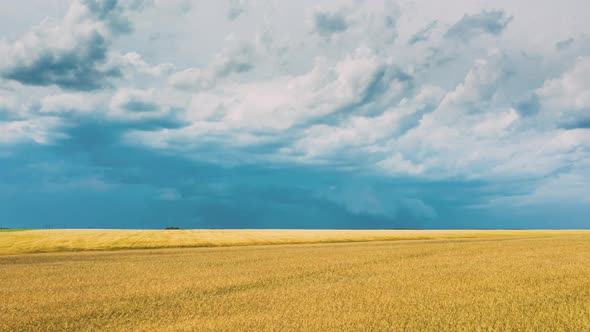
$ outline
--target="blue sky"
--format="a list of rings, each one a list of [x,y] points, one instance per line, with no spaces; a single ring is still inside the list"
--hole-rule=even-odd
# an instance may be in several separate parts
[[[590,71],[590,3],[585,0],[499,1],[452,0],[448,1],[284,1],[240,0],[218,1],[163,0],[26,0],[0,2],[0,227],[199,228],[590,228]]]

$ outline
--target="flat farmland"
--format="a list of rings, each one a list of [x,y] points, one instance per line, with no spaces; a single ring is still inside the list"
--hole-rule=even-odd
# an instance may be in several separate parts
[[[590,231],[514,230],[295,230],[285,229],[275,230],[269,229],[253,230],[148,230],[80,229],[28,230],[15,230],[0,231],[0,255],[7,254],[54,252],[136,249],[209,247],[284,244],[329,243],[377,241],[420,240],[503,238],[510,237],[542,237],[572,234],[586,234],[590,235]]]
[[[582,231],[523,232],[513,231],[503,233],[479,231],[466,235],[460,231],[425,235],[416,230],[411,237],[405,238],[362,242],[250,245],[214,247],[126,250],[121,245],[114,251],[93,247],[88,239],[87,249],[100,251],[71,251],[81,249],[61,246],[66,252],[24,253],[22,242],[19,247],[8,247],[6,237],[38,231],[2,233],[3,253],[0,257],[0,331],[74,330],[79,331],[105,330],[166,331],[263,331],[450,330],[528,330],[577,331],[590,330],[590,233]],[[29,239],[29,248],[40,245]]]

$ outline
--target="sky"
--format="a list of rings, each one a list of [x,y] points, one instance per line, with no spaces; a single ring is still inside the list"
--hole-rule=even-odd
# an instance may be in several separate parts
[[[590,3],[586,0],[454,0],[442,1],[410,0],[295,1],[267,0],[25,0],[0,2],[0,227],[58,228],[350,228],[590,228]]]

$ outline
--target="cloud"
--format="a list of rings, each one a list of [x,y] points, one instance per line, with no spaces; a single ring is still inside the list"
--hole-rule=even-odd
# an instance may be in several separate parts
[[[517,111],[523,116],[532,116],[536,114],[540,109],[540,105],[538,96],[534,94],[532,94],[532,95],[518,102],[515,106]]]
[[[129,8],[129,4],[135,10],[143,5],[143,1],[133,1],[128,4],[121,0],[82,0],[82,2],[88,10],[90,16],[98,21],[105,22],[106,26],[114,33],[130,33],[132,29],[131,23],[126,15],[125,11]]]
[[[499,87],[499,83],[505,74],[505,70],[503,70],[501,62],[490,59],[483,58],[475,61],[475,63],[465,76],[464,81],[447,94],[441,102],[440,109],[437,115],[441,115],[450,120],[456,120],[456,117],[450,118],[451,115],[456,116],[461,116],[467,113],[480,112],[484,112],[490,107],[485,107],[487,103],[493,98]]]
[[[10,119],[15,116],[17,112],[16,111],[19,107],[17,99],[13,96],[0,94],[0,121]]]
[[[550,177],[546,179],[528,195],[513,198],[513,204],[521,205],[532,205],[555,204],[555,202],[569,202],[570,204],[576,202],[584,204],[590,203],[590,192],[588,189],[590,186],[590,180],[587,173],[577,171],[572,173],[560,174]]]
[[[385,103],[378,106],[387,109],[382,113],[376,116],[372,116],[365,114],[355,114],[345,121],[332,125],[313,125],[305,130],[303,134],[290,147],[282,149],[283,154],[291,155],[300,161],[316,162],[319,160],[336,162],[345,160],[353,162],[368,155],[379,155],[379,143],[392,138],[400,136],[413,127],[417,126],[423,115],[434,110],[442,97],[442,92],[438,87],[425,86],[412,98],[405,97],[396,103],[396,99],[385,99]],[[391,164],[391,160],[377,163],[377,167],[381,167],[387,164]],[[401,173],[416,174],[420,172],[409,171]],[[405,93],[403,87],[398,93]],[[391,158],[400,158],[400,156],[395,156]]]
[[[55,85],[64,89],[86,91],[96,90],[110,85],[110,79],[122,77],[122,69],[112,62],[110,47],[112,34],[127,33],[131,31],[130,23],[124,14],[125,7],[115,0],[102,1],[86,0],[72,2],[63,20],[46,19],[39,25],[33,28],[21,38],[12,44],[0,45],[0,49],[5,56],[0,63],[0,74],[7,79],[14,80],[26,85],[41,86]]]
[[[112,107],[119,110],[133,113],[156,112],[159,110],[159,105],[153,102],[152,99],[153,91],[131,90],[121,90],[113,97],[112,102]]]
[[[92,112],[97,111],[99,100],[98,96],[90,93],[65,93],[61,94],[50,95],[42,98],[40,112],[43,113],[55,114],[66,113],[73,113],[78,112],[87,114]]]
[[[425,170],[425,165],[419,163],[415,163],[412,161],[407,159],[400,153],[396,153],[395,155],[389,156],[382,160],[377,162],[376,166],[384,171],[385,174],[402,176],[406,175],[410,175],[415,176],[422,174]]]
[[[466,14],[446,31],[446,37],[462,40],[466,41],[480,35],[487,34],[495,36],[499,35],[508,25],[512,21],[512,17],[507,15],[503,10],[492,10],[490,11],[483,11],[477,14]]]
[[[71,46],[64,49],[56,49],[49,46],[38,44],[23,44],[19,47],[25,55],[21,56],[18,51],[9,53],[11,63],[2,67],[2,74],[5,78],[14,80],[24,84],[41,86],[56,85],[65,89],[78,90],[96,90],[107,85],[109,79],[122,76],[120,69],[110,66],[107,62],[107,43],[101,35],[92,32],[88,35],[78,36]],[[30,40],[39,40],[42,38],[34,37]]]
[[[418,82],[419,76],[410,76],[369,49],[359,48],[333,65],[324,58],[317,58],[313,68],[301,75],[250,82],[233,82],[195,93],[183,118],[189,125],[182,128],[153,131],[134,130],[125,136],[128,142],[170,151],[178,149],[184,153],[196,153],[210,146],[224,146],[235,157],[255,162],[274,161],[330,166],[336,169],[362,170],[383,176],[434,179],[452,178],[465,180],[545,176],[557,171],[575,155],[575,149],[584,145],[585,136],[566,132],[553,132],[533,127],[535,123],[512,106],[513,89],[503,87],[515,79],[511,65],[519,64],[505,54],[493,52],[475,61],[460,83],[450,90]],[[545,151],[529,151],[527,146],[550,142]],[[542,164],[528,165],[526,160],[539,160]]]
[[[314,12],[312,17],[313,31],[319,35],[323,37],[330,38],[332,35],[344,32],[348,29],[350,24],[347,19],[347,18],[343,12],[333,12],[327,11],[319,10]]]
[[[71,206],[68,215],[94,211],[101,216],[114,207],[118,208],[117,215],[125,215],[124,222],[114,215],[107,218],[90,215],[90,225],[97,227],[164,227],[169,217],[183,227],[244,227],[244,219],[249,227],[305,227],[309,228],[338,227],[362,228],[369,224],[384,228],[407,227],[423,219],[418,212],[406,207],[405,199],[421,199],[419,194],[395,193],[396,199],[391,199],[391,193],[384,189],[394,187],[389,184],[381,187],[363,185],[364,181],[348,174],[335,173],[329,170],[305,169],[291,167],[239,166],[229,167],[192,160],[117,143],[116,136],[109,127],[99,122],[66,130],[70,138],[53,147],[37,146],[16,155],[6,163],[0,176],[0,183],[11,183],[16,190],[8,196],[0,185],[0,195],[12,207],[24,197],[20,190],[26,190],[29,198],[38,202],[52,202],[48,205],[35,203],[38,209],[26,215],[20,214],[20,222],[33,223],[42,214],[46,220],[58,217],[72,197],[76,197],[78,204]],[[364,196],[380,202],[355,211],[354,200]],[[337,183],[343,194],[333,194],[327,183]],[[65,217],[59,221],[61,227],[75,224],[72,218]],[[16,211],[11,208],[0,211],[2,218]],[[366,188],[360,192],[354,188]]]
[[[257,50],[251,43],[238,43],[226,49],[215,58],[212,64],[212,71],[216,77],[223,77],[235,73],[243,73],[251,70],[254,66],[254,61]]]
[[[578,57],[573,67],[558,78],[547,80],[543,86],[536,91],[540,104],[545,110],[545,115],[556,120],[558,125],[569,128],[582,128],[587,127],[590,122],[590,115],[587,113],[590,109],[590,57]]]
[[[129,52],[121,55],[117,55],[113,57],[113,61],[116,65],[121,67],[124,72],[126,71],[132,74],[145,74],[156,77],[165,75],[169,74],[174,69],[174,65],[170,63],[164,63],[155,65],[151,65],[145,61],[141,55],[135,52]]]
[[[417,218],[434,219],[437,217],[437,213],[435,209],[427,204],[423,201],[419,199],[409,199],[407,198],[402,200],[404,205],[410,212],[412,214]]]
[[[564,50],[570,47],[575,41],[575,39],[570,37],[570,38],[563,40],[558,41],[555,45],[555,48],[560,51]]]
[[[387,173],[399,176],[405,175],[426,178],[447,178],[480,179],[532,178],[546,176],[558,171],[573,159],[589,157],[579,149],[586,144],[586,134],[582,132],[549,130],[545,127],[538,127],[537,123],[521,117],[517,111],[509,107],[503,95],[503,91],[498,88],[505,79],[496,59],[479,60],[466,75],[463,82],[445,95],[434,111],[424,114],[416,126],[405,132],[402,136],[377,144],[373,150],[386,157],[376,163]],[[543,143],[544,149],[529,149]]]
[[[311,44],[320,49],[330,49],[335,53],[349,52],[360,47],[369,47],[375,51],[387,53],[394,44],[398,36],[398,24],[401,14],[399,6],[395,2],[387,1],[346,1],[338,3],[338,5],[325,8],[321,7],[315,8],[309,15],[307,22],[311,34],[320,38],[314,38]]]
[[[11,145],[21,143],[51,144],[54,140],[65,137],[61,132],[60,134],[59,127],[63,125],[61,119],[54,117],[37,117],[32,119],[24,120],[8,121],[6,122],[0,121],[0,147],[3,145]]]
[[[177,118],[178,109],[174,105],[173,101],[168,99],[166,94],[159,94],[153,89],[138,89],[122,88],[113,93],[95,92],[69,92],[46,96],[30,111],[41,116],[53,116],[61,118],[66,124],[77,125],[97,121],[104,123],[111,123],[119,128],[141,128],[146,129],[177,127],[182,124]]]
[[[214,81],[209,72],[204,72],[200,69],[196,68],[189,68],[184,70],[176,72],[169,76],[168,81],[171,85],[178,89],[183,90],[199,90],[208,88],[214,86]]]
[[[367,48],[359,48],[335,64],[329,64],[325,58],[317,58],[312,70],[298,76],[288,76],[255,82],[233,83],[195,93],[183,119],[191,124],[182,128],[157,132],[131,133],[135,140],[150,142],[160,147],[170,147],[170,143],[178,141],[188,142],[181,148],[189,148],[209,142],[209,140],[224,141],[229,144],[241,144],[248,145],[272,142],[274,138],[280,140],[284,131],[297,127],[305,127],[307,123],[322,121],[328,123],[342,117],[347,117],[357,113],[372,113],[392,100],[401,99],[406,89],[411,88],[411,78],[396,67],[381,60]]]
[[[148,0],[144,1],[138,0],[139,4],[145,7],[149,5],[155,10],[160,12],[164,11],[172,13],[175,15],[178,14],[186,14],[190,12],[193,8],[194,2],[193,0]],[[131,0],[131,4],[133,4],[133,0]]]
[[[36,200],[33,210],[63,218],[74,197],[92,212],[94,221],[123,218],[109,213],[116,207],[132,225],[160,227],[161,218],[171,218],[193,227],[249,226],[342,227],[469,227],[526,224],[534,219],[519,222],[515,210],[543,202],[584,204],[590,190],[585,190],[590,149],[589,51],[584,34],[589,23],[579,18],[577,5],[565,4],[559,13],[545,3],[506,3],[498,10],[489,10],[482,4],[472,4],[465,16],[465,5],[452,1],[444,6],[418,3],[410,5],[380,0],[314,3],[315,9],[300,1],[279,6],[271,2],[199,2],[192,11],[188,0],[134,0],[74,0],[62,19],[49,18],[29,29],[28,22],[53,13],[23,13],[23,22],[3,25],[0,46],[0,198],[12,207]],[[534,17],[562,17],[549,25],[536,25]],[[16,207],[13,215],[0,211],[1,219],[19,215]],[[504,35],[500,40],[480,37]]]
[[[326,187],[318,186],[314,191],[314,197],[328,200],[341,206],[351,213],[361,216],[388,219],[403,223],[404,220],[418,227],[438,218],[437,207],[425,203],[425,199],[438,195],[439,191],[444,192],[447,188],[438,188],[434,190],[430,190],[417,183],[401,183],[387,182],[379,184],[373,182],[369,179],[353,178],[348,181],[340,181],[336,182],[326,181],[331,184]],[[452,205],[449,201],[447,204]]]
[[[162,105],[156,100],[155,90],[127,89],[121,89],[113,95],[110,103],[110,107],[108,113],[109,118],[122,121],[138,121],[150,119],[155,119],[166,118],[170,116],[171,110],[169,106]]]
[[[234,20],[236,19],[245,12],[247,5],[245,0],[229,0],[229,8],[227,12],[227,18],[230,20]]]
[[[173,73],[168,78],[168,82],[173,86],[180,90],[195,91],[211,88],[216,84],[218,80],[225,78],[234,74],[242,74],[254,69],[258,57],[260,52],[257,47],[250,43],[234,43],[230,40],[231,45],[215,56],[211,63],[205,69],[194,68],[190,68]]]
[[[430,23],[422,29],[417,32],[408,40],[408,44],[412,45],[417,44],[417,43],[426,41],[429,39],[432,32],[435,27],[437,26],[438,22],[435,20]]]

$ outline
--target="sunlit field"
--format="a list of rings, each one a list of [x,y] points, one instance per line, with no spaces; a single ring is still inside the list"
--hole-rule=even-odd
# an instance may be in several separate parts
[[[0,255],[0,331],[72,330],[213,331],[376,330],[528,330],[577,331],[590,330],[590,233],[586,232],[456,232],[434,231],[427,236],[418,231],[402,232],[404,239],[394,238],[395,231],[370,233],[373,238],[389,236],[397,241],[382,241],[252,246],[76,252]],[[290,241],[298,234],[303,242],[367,239],[369,233],[331,232],[299,231],[236,232],[183,231],[176,233],[162,232],[162,238],[177,239],[210,235],[203,243],[216,239],[224,245],[256,243],[256,233],[262,243]],[[6,233],[2,235],[3,253],[23,251],[25,238],[30,240],[28,250],[42,250],[35,243],[43,235],[87,239],[86,247],[58,244],[51,249],[105,249],[96,243],[106,243],[104,231],[97,231],[96,241],[75,231],[61,232],[55,230]],[[132,242],[125,236],[125,243],[113,242],[112,247],[145,246],[145,239]],[[20,239],[7,241],[7,236]],[[422,235],[428,239],[414,240]]]
[[[477,238],[518,237],[528,236],[541,237],[569,234],[573,231],[544,231],[529,230],[525,231],[497,230],[315,230],[91,230],[85,229],[75,230],[55,229],[53,230],[32,230],[0,234],[0,254],[32,253],[69,251],[134,249],[233,246],[276,244],[291,244],[377,241]]]

